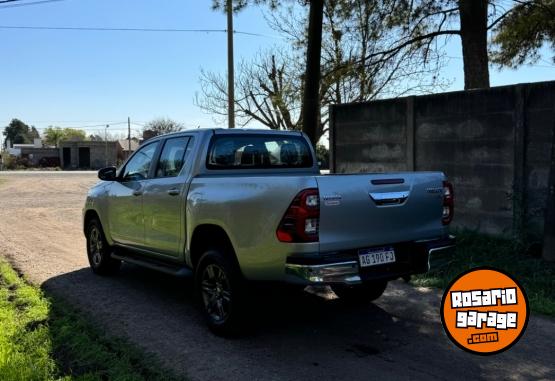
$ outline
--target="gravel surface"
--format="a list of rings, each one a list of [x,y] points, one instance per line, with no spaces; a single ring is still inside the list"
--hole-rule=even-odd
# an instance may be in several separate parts
[[[194,380],[303,380],[344,379],[355,380],[386,379],[555,379],[555,321],[539,316],[532,316],[526,333],[519,343],[507,352],[494,356],[477,356],[463,352],[452,344],[443,332],[438,314],[441,295],[437,290],[416,289],[399,281],[391,283],[385,294],[378,302],[362,307],[347,307],[327,293],[323,297],[306,293],[295,295],[275,295],[256,302],[255,322],[249,336],[233,339],[218,339],[207,330],[193,301],[190,281],[171,278],[126,264],[118,276],[107,278],[94,276],[88,268],[81,222],[81,210],[88,187],[97,181],[94,173],[48,173],[34,172],[5,174],[0,171],[0,254],[6,257],[33,282],[41,285],[50,292],[62,296],[89,316],[91,320],[113,334],[125,337],[159,358],[168,366]]]

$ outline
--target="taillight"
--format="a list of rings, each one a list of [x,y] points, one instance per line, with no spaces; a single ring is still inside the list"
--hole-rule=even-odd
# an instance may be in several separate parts
[[[319,218],[320,214],[319,201],[319,193],[317,188],[310,188],[302,191],[296,196],[290,205],[282,219],[276,232],[278,240],[282,242],[317,242],[319,239]]]
[[[453,185],[447,181],[443,181],[443,206],[442,221],[443,225],[448,225],[452,221],[454,213],[454,198]]]

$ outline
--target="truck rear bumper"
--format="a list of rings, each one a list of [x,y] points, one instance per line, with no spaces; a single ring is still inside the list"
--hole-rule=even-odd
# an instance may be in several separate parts
[[[429,268],[429,257],[435,252],[455,247],[455,236],[450,236],[443,239],[406,243],[394,245],[396,256],[396,262],[376,266],[360,268],[357,250],[313,256],[301,255],[288,257],[285,267],[286,275],[286,281],[291,283],[312,285],[317,284],[342,284],[353,285],[372,280],[391,280],[410,275],[427,272]]]

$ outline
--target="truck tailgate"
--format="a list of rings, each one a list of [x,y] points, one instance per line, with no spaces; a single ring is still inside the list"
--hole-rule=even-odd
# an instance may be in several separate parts
[[[442,222],[442,207],[444,174],[440,172],[418,172],[412,173],[333,175],[316,176],[320,194],[320,218],[319,239],[321,252],[329,252],[441,237],[445,231]]]

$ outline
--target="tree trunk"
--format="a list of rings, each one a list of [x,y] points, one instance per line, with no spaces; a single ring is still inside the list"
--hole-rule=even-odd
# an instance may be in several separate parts
[[[555,124],[554,122],[551,149],[551,159],[548,189],[548,195],[547,199],[544,226],[543,253],[542,257],[547,261],[555,261]]]
[[[487,41],[487,22],[488,0],[459,0],[460,26],[464,67],[465,85],[465,89],[490,88],[489,75]]]
[[[311,0],[310,5],[308,35],[307,58],[305,81],[305,85],[303,97],[303,122],[302,120],[303,131],[307,134],[314,146],[316,146],[317,132],[319,120],[320,108],[319,90],[320,84],[320,66],[322,35],[323,9],[323,0]]]

